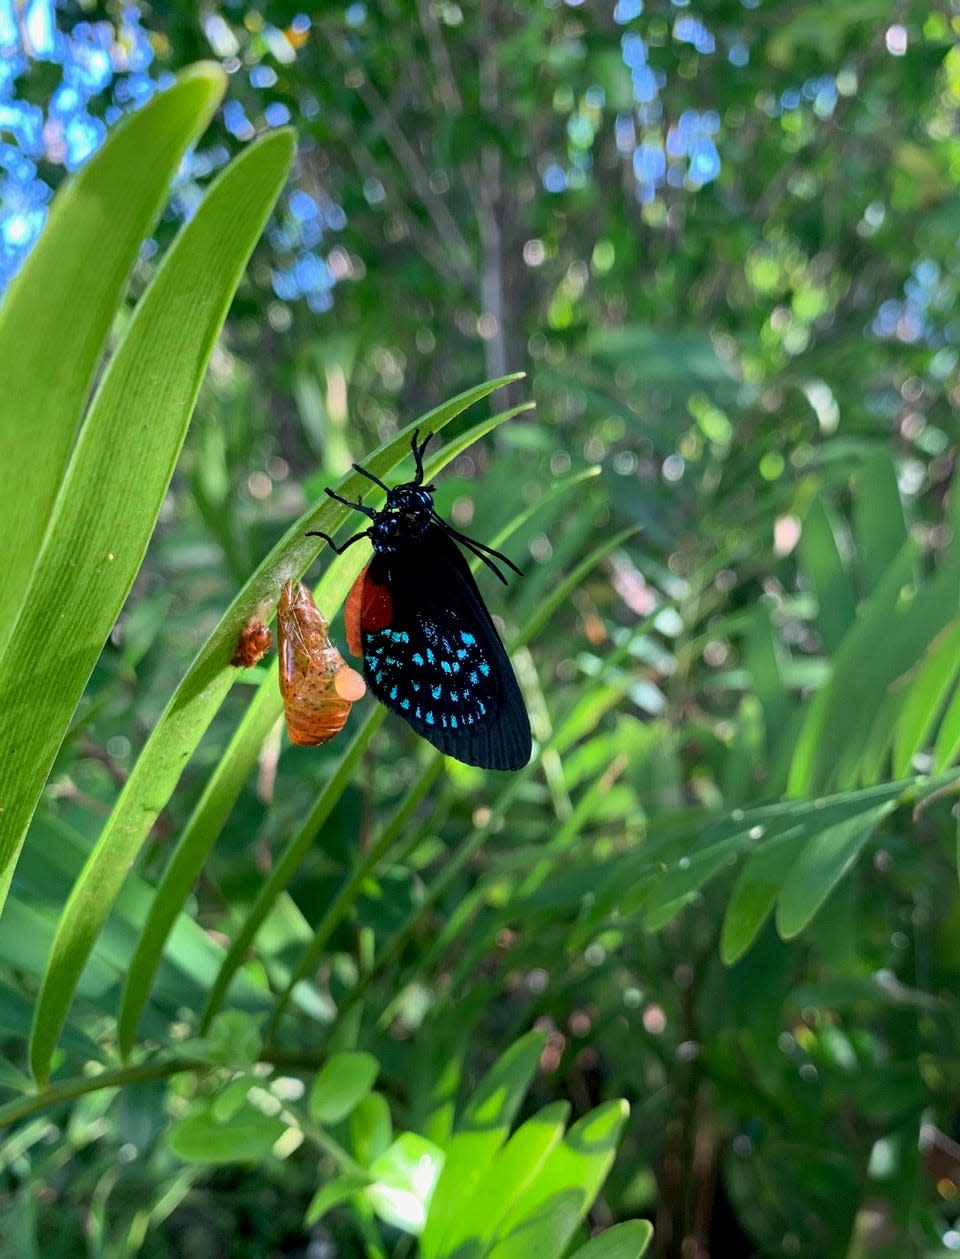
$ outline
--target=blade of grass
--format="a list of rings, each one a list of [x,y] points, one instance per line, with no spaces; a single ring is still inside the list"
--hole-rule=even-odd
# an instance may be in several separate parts
[[[182,73],[176,83],[112,129],[103,146],[55,197],[46,226],[0,306],[0,528],[4,541],[4,579],[0,586],[0,659],[10,638],[24,601],[93,379],[140,245],[164,205],[181,157],[205,129],[225,89],[226,77],[219,65],[200,64]]]
[[[12,671],[3,681],[17,689],[0,695],[16,757],[4,756],[0,776],[0,801],[12,789],[14,803],[0,819],[7,845],[19,845],[68,721],[141,562],[180,449],[210,354],[249,256],[286,177],[294,151],[292,132],[276,132],[248,148],[212,185],[195,217],[182,229],[137,308],[124,339],[108,367],[77,445],[43,552],[49,557],[7,656]],[[103,862],[98,844],[66,905],[38,1001],[30,1058],[37,1079],[44,1080],[76,981],[133,858]],[[69,647],[43,670],[36,667],[36,644],[47,640],[51,623]],[[40,690],[24,699],[19,689]],[[176,756],[181,765],[187,753],[181,748]]]

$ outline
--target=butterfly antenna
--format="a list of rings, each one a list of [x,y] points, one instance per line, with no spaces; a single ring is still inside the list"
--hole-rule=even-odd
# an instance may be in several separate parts
[[[422,486],[424,477],[423,456],[427,446],[434,434],[429,432],[418,446],[419,429],[413,431],[411,446],[415,461],[416,474],[414,480],[414,486]],[[433,489],[429,485],[426,489]]]
[[[389,493],[389,487],[380,479],[375,475],[354,461],[352,465],[353,469],[373,482],[385,491]]]

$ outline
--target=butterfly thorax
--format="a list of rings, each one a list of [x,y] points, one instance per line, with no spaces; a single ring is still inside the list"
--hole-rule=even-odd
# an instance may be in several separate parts
[[[394,488],[389,492],[386,505],[375,517],[368,536],[377,552],[394,551],[412,541],[419,541],[433,522],[434,501],[432,495],[426,487],[406,484]]]

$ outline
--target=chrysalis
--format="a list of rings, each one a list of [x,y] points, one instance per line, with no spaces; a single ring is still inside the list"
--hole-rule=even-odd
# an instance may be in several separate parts
[[[292,742],[306,747],[325,743],[337,735],[345,724],[353,702],[361,698],[366,688],[362,676],[347,665],[329,637],[328,626],[305,585],[288,580],[283,586],[278,606],[277,621],[280,690],[284,702],[287,731]]]
[[[259,617],[254,616],[248,619],[239,632],[236,649],[230,663],[237,667],[251,667],[260,661],[273,644],[270,630]]]

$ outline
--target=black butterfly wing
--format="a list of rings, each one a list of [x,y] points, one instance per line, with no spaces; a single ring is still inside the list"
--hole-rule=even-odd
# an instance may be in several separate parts
[[[465,560],[455,543],[439,526],[431,525],[419,539],[374,555],[363,580],[389,590],[389,624],[360,625],[365,679],[375,695],[444,754],[487,769],[516,770],[527,764],[532,749],[529,719],[510,661]]]

